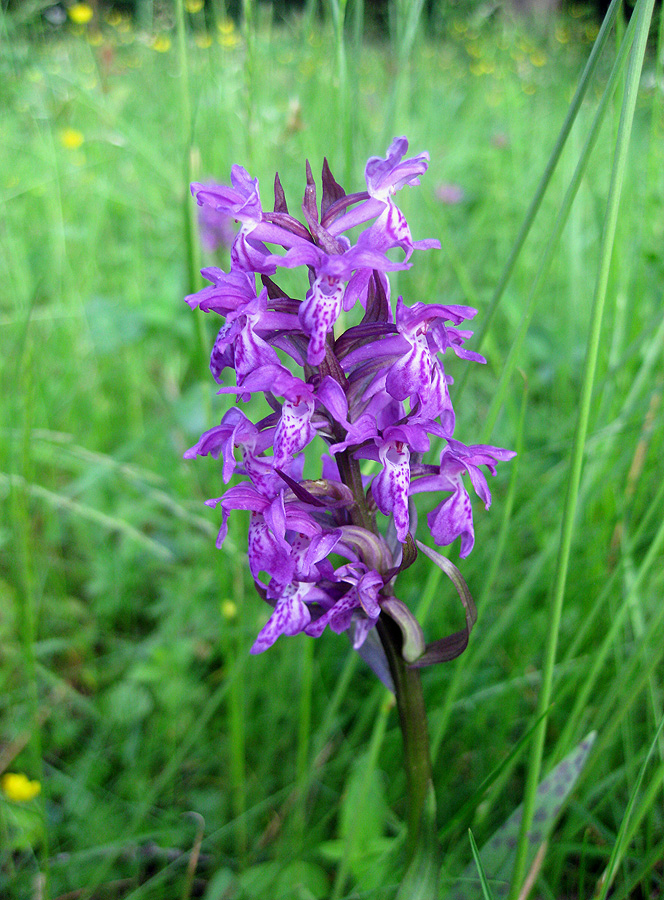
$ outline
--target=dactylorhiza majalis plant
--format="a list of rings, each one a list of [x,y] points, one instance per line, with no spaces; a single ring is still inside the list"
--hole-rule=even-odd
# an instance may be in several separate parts
[[[389,272],[410,268],[414,251],[440,248],[436,240],[415,240],[393,197],[402,187],[417,185],[428,166],[428,153],[406,158],[408,143],[404,137],[394,139],[385,156],[367,160],[365,191],[347,195],[323,161],[321,206],[308,162],[301,221],[290,214],[278,175],[274,187],[274,211],[263,211],[257,182],[239,165],[232,166],[230,186],[192,184],[192,191],[208,225],[235,219],[240,225],[231,247],[229,273],[213,267],[202,270],[211,285],[186,298],[189,306],[225,317],[212,349],[210,367],[221,393],[236,394],[243,403],[262,393],[269,413],[253,423],[240,406],[233,407],[184,454],[188,458],[207,454],[220,459],[224,484],[238,474],[242,479],[207,504],[221,507],[220,549],[226,537],[230,511],[249,510],[248,562],[258,593],[274,609],[250,651],[264,652],[282,635],[348,632],[353,646],[396,695],[404,741],[409,797],[408,830],[411,857],[431,827],[432,789],[426,723],[418,668],[458,656],[465,648],[477,613],[460,571],[442,555],[415,538],[417,521],[412,495],[434,491],[441,500],[427,516],[428,531],[435,544],[446,547],[460,537],[460,557],[467,557],[475,542],[471,501],[463,475],[487,508],[492,500],[482,466],[494,475],[496,462],[513,457],[512,451],[486,445],[465,444],[454,437],[455,418],[442,358],[448,350],[467,361],[485,362],[464,344],[473,333],[458,327],[477,313],[469,306],[391,300]],[[394,594],[398,573],[414,562],[418,547],[452,579],[465,608],[466,628],[429,644],[411,610]],[[303,300],[292,297],[273,280],[278,269],[303,269]],[[316,478],[303,478],[305,450],[317,437],[327,445]],[[425,461],[433,435],[442,450],[433,461]],[[355,311],[354,323],[341,332],[338,325]],[[387,252],[404,256],[396,262]]]

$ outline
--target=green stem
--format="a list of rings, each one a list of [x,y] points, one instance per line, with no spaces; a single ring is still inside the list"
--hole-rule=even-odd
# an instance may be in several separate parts
[[[590,54],[567,113],[554,148],[540,180],[498,284],[494,292],[475,337],[475,346],[477,350],[481,348],[513,272],[549,185],[597,65],[619,7],[622,0],[612,0]],[[465,387],[469,370],[468,367],[462,375],[456,389],[457,403]]]
[[[407,812],[407,861],[410,865],[420,844],[425,837],[424,830],[430,826],[425,815],[427,800],[433,793],[433,782],[426,713],[419,670],[408,668],[400,653],[401,637],[399,629],[391,619],[382,615],[377,624],[378,633],[387,657],[392,677],[402,733],[407,784],[408,807]]]
[[[538,716],[546,712],[550,704],[558,637],[572,542],[596,368],[600,344],[601,328],[610,267],[637,95],[649,28],[655,0],[639,0],[633,14],[638,21],[630,58],[608,198],[586,358],[563,517],[558,557],[550,609],[550,622],[537,712]],[[532,824],[537,788],[540,776],[546,729],[546,716],[538,728],[534,738],[524,797],[523,812],[515,865],[509,900],[516,900],[525,874],[528,844],[528,832]]]

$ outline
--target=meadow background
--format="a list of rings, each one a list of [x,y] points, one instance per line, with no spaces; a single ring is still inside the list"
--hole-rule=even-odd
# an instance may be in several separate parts
[[[347,192],[362,189],[364,163],[402,133],[432,157],[421,186],[399,197],[415,238],[437,237],[443,249],[420,254],[392,288],[413,300],[473,304],[488,366],[452,367],[458,438],[518,449],[520,455],[491,482],[495,502],[489,514],[475,504],[477,547],[460,567],[478,603],[479,621],[462,658],[424,671],[444,859],[440,897],[453,896],[471,856],[468,827],[480,847],[522,801],[530,770],[543,775],[594,730],[595,744],[534,872],[532,897],[581,900],[660,897],[664,886],[662,659],[664,652],[663,553],[664,139],[661,36],[653,26],[641,76],[614,247],[601,243],[615,147],[621,141],[620,104],[633,79],[623,67],[601,112],[593,152],[585,158],[564,227],[555,226],[628,25],[619,11],[554,171],[545,170],[600,25],[594,10],[578,6],[539,19],[514,17],[509,8],[396,2],[378,20],[359,2],[289,12],[247,0],[236,19],[191,0],[186,6],[144,6],[136,21],[119,9],[98,9],[90,20],[79,5],[57,26],[24,4],[2,14],[0,53],[0,333],[2,360],[0,468],[0,773],[26,776],[2,781],[0,796],[0,896],[10,898],[250,898],[391,898],[398,884],[404,810],[400,733],[389,695],[340,636],[281,638],[269,652],[252,658],[247,652],[269,611],[254,592],[245,560],[247,522],[238,513],[222,553],[213,548],[219,517],[202,502],[221,493],[220,467],[213,460],[183,461],[182,455],[233,401],[216,395],[206,360],[219,321],[190,311],[181,298],[201,284],[198,267],[228,259],[199,249],[188,180],[226,180],[235,161],[259,177],[265,206],[277,168],[294,212],[303,194],[305,157],[318,177],[324,155]],[[398,595],[418,612],[431,639],[461,627],[454,591],[422,557],[399,578]],[[601,261],[610,262],[587,436],[574,440],[594,322],[592,307]],[[562,521],[575,524],[560,615],[555,615]],[[563,512],[574,452],[584,461],[575,510]],[[550,700],[542,757],[531,750],[543,688]],[[531,204],[544,173],[546,189],[537,216]],[[553,632],[555,666],[546,674]]]

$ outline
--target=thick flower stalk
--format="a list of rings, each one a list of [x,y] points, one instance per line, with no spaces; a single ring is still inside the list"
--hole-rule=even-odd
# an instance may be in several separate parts
[[[224,319],[212,350],[210,369],[222,392],[236,394],[239,402],[184,455],[188,458],[208,454],[220,459],[224,484],[240,476],[223,494],[206,502],[222,511],[217,546],[222,547],[232,510],[249,510],[248,563],[259,594],[274,610],[252,646],[254,654],[266,650],[282,636],[348,632],[353,646],[397,694],[404,731],[411,795],[418,794],[410,835],[415,841],[430,774],[426,742],[412,737],[424,729],[423,710],[415,668],[455,657],[465,648],[476,614],[467,586],[451,562],[415,538],[418,527],[412,495],[434,491],[438,505],[427,515],[428,534],[438,546],[448,546],[460,537],[460,557],[468,556],[475,543],[472,504],[464,476],[487,509],[492,501],[483,468],[494,475],[496,462],[513,457],[513,452],[492,446],[464,444],[454,437],[455,420],[443,358],[448,351],[468,361],[485,362],[465,345],[472,333],[460,326],[477,312],[468,306],[391,299],[389,272],[410,268],[415,251],[440,247],[436,240],[415,240],[394,196],[404,187],[418,185],[429,164],[427,152],[408,158],[406,138],[396,138],[383,158],[371,158],[366,165],[366,190],[347,195],[323,162],[321,202],[308,162],[301,220],[290,214],[279,179],[275,178],[273,211],[264,211],[257,182],[239,165],[232,168],[230,186],[192,184],[192,191],[210,229],[233,218],[240,225],[230,251],[231,270],[203,269],[210,286],[187,298],[189,306],[220,315]],[[465,608],[465,629],[429,644],[408,606],[395,596],[396,575],[415,560],[418,546],[451,577]],[[301,269],[303,276],[302,294],[293,298],[277,285],[279,269]],[[316,478],[303,478],[304,454],[310,444],[321,462]],[[255,394],[267,401],[262,418],[253,422],[246,413]],[[442,450],[426,462],[433,438]]]

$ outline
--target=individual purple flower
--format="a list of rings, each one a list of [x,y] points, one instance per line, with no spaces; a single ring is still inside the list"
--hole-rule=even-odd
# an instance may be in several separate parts
[[[419,185],[419,176],[425,173],[429,163],[429,155],[426,151],[410,159],[403,159],[408,149],[408,140],[404,137],[394,138],[389,148],[385,158],[371,157],[368,161],[365,168],[365,176],[369,195],[373,198],[386,202],[391,199],[392,195],[406,185]]]
[[[223,455],[223,479],[226,484],[236,471],[235,448],[242,448],[244,460],[257,460],[258,455],[263,453],[273,443],[274,429],[261,432],[246,416],[240,409],[232,408],[225,413],[220,424],[205,432],[196,444],[185,452],[184,458],[189,459],[210,454],[215,459]]]
[[[412,425],[390,426],[383,431],[382,437],[376,440],[376,446],[383,469],[374,479],[371,486],[371,491],[378,507],[385,515],[393,515],[397,537],[400,542],[405,541],[410,527],[408,504],[410,481],[410,448],[418,452],[425,452],[429,447],[429,441],[425,431]]]
[[[373,271],[387,272],[407,268],[407,264],[392,261],[381,251],[367,247],[360,242],[338,254],[328,253],[314,244],[303,244],[293,248],[282,258],[280,264],[287,267],[309,266],[313,274],[312,284],[299,311],[299,320],[303,330],[310,338],[306,360],[312,365],[318,365],[325,357],[325,342],[327,335],[334,327],[343,306],[349,309],[366,285]],[[365,273],[360,280],[352,278],[355,272]],[[345,297],[350,289],[349,302],[345,303]]]
[[[466,446],[456,440],[450,440],[448,445],[442,450],[439,467],[423,465],[416,471],[424,474],[410,483],[410,494],[433,491],[451,491],[450,495],[429,514],[427,518],[435,542],[442,546],[451,544],[457,537],[461,537],[460,557],[465,558],[474,547],[474,530],[471,501],[461,476],[467,472],[475,491],[488,510],[491,503],[491,496],[486,479],[479,466],[484,464],[492,475],[496,474],[495,461],[513,458],[515,452],[487,445],[476,445]]]
[[[435,190],[435,195],[440,202],[446,205],[456,205],[462,202],[465,197],[465,191],[461,185],[453,183],[440,183]]]
[[[200,241],[206,251],[212,253],[221,247],[230,248],[235,238],[234,218],[227,213],[218,211],[215,207],[205,203],[199,209],[198,221]]]
[[[211,356],[210,367],[214,378],[218,383],[222,372],[226,367],[235,368],[239,386],[245,376],[261,367],[268,365],[279,365],[280,361],[276,351],[260,336],[259,326],[264,325],[267,314],[267,292],[264,288],[260,294],[227,316],[226,322],[217,335]]]
[[[238,221],[241,227],[231,247],[231,262],[234,269],[270,275],[276,271],[276,263],[265,243],[274,243],[287,248],[302,240],[291,231],[268,221],[263,214],[259,192],[258,179],[252,179],[243,167],[235,164],[231,170],[231,186],[192,184],[191,191],[199,206],[208,206],[219,216],[227,216]]]
[[[364,642],[369,631],[376,623],[380,614],[379,593],[385,583],[382,576],[362,563],[350,563],[335,570],[335,576],[342,581],[351,584],[350,589],[305,629],[308,635],[319,637],[328,625],[336,634],[349,630],[353,619],[360,620],[365,624],[359,627],[359,620],[354,630],[354,648],[358,649]]]
[[[407,260],[414,249],[440,248],[440,242],[432,239],[413,242],[410,230],[405,218],[392,199],[393,195],[405,185],[419,185],[419,176],[425,173],[428,166],[429,154],[425,152],[411,158],[403,159],[408,147],[408,140],[404,137],[394,139],[388,150],[385,158],[377,157],[370,158],[365,169],[367,188],[366,200],[353,209],[346,212],[329,225],[330,234],[337,235],[376,217],[374,225],[366,234],[367,245],[383,250],[398,246],[405,250]]]
[[[274,611],[258,635],[250,650],[252,654],[261,653],[273,645],[279,636],[284,635],[292,636],[304,631],[311,621],[311,615],[305,600],[310,602],[323,596],[323,592],[313,584],[306,582],[300,582],[287,587],[283,595],[276,603]]]
[[[207,267],[200,271],[203,277],[212,282],[212,286],[207,286],[194,294],[186,296],[185,300],[192,309],[198,308],[205,312],[213,311],[225,316],[254,299],[256,295],[255,282],[255,277],[249,273],[238,270],[228,273],[217,267]]]

